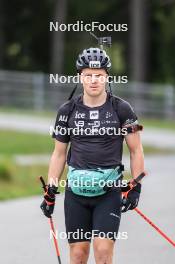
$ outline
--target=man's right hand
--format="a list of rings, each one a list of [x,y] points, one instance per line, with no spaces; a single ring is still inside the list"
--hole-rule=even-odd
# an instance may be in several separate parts
[[[46,217],[51,218],[52,213],[53,214],[55,203],[55,196],[57,193],[57,189],[59,188],[53,185],[51,186],[49,185],[46,187],[47,189],[44,195],[44,199],[40,206],[40,208],[41,208],[43,212]]]
[[[128,191],[127,196],[123,198],[122,205],[123,205],[122,212],[126,212],[126,211],[135,209],[137,206],[139,201],[141,190],[141,185],[140,183],[136,183],[138,184],[130,190]]]

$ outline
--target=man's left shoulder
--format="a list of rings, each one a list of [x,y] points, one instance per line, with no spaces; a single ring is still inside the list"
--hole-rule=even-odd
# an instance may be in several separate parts
[[[118,96],[114,95],[111,96],[114,107],[116,110],[132,110],[134,113],[134,110],[130,103],[122,98]]]

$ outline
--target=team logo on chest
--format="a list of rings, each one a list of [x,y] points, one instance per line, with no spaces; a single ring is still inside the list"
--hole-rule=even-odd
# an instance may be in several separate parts
[[[95,111],[91,111],[89,112],[90,116],[90,119],[99,119],[99,111],[97,110],[93,110]]]
[[[75,119],[84,119],[85,117],[85,113],[81,113],[77,111],[76,111],[75,115]]]
[[[106,112],[106,117],[105,115],[106,119],[107,119],[111,117],[112,117],[112,113],[108,112]]]
[[[62,115],[59,116],[59,121],[67,122],[68,118],[68,116]]]
[[[78,127],[84,127],[85,123],[83,120],[77,120],[79,121],[74,121],[75,126]]]

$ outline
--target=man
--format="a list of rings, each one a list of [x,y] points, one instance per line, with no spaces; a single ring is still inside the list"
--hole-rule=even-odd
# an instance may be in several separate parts
[[[114,96],[106,90],[106,86],[108,74],[111,64],[110,60],[105,51],[98,48],[85,49],[79,56],[76,65],[78,71],[83,85],[83,94],[71,99],[60,107],[58,113],[55,125],[55,129],[57,129],[53,136],[55,139],[55,148],[51,158],[48,175],[48,189],[41,207],[46,216],[50,217],[54,210],[55,198],[57,187],[51,184],[61,177],[67,160],[68,168],[68,180],[66,189],[64,206],[65,210],[65,221],[67,234],[70,247],[70,264],[83,264],[87,263],[89,254],[91,240],[93,240],[93,244],[95,260],[97,264],[111,264],[113,257],[113,249],[120,223],[122,203],[121,190],[120,186],[116,185],[122,177],[122,160],[123,140],[125,140],[130,152],[130,164],[132,176],[136,178],[140,173],[144,171],[144,162],[143,151],[139,133],[140,126],[138,124],[137,117],[130,105],[122,99]],[[140,183],[130,191],[123,209],[124,212],[135,208],[138,204],[141,188]],[[79,238],[73,235],[79,230]],[[67,151],[69,142],[70,145],[67,156]],[[113,183],[109,186],[109,181]],[[78,186],[73,183],[78,182]],[[124,135],[120,132],[123,130]]]

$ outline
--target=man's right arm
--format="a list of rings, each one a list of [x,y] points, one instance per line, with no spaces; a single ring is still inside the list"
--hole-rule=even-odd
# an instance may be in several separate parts
[[[53,183],[58,183],[64,170],[65,164],[66,163],[67,151],[68,143],[64,143],[57,140],[55,140],[55,147],[50,160],[48,175],[48,184],[52,185],[52,184],[56,185]]]

